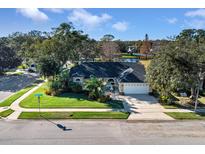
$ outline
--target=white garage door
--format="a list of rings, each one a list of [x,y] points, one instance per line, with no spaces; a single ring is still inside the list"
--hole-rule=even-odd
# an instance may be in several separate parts
[[[127,94],[148,94],[149,92],[149,85],[146,83],[124,83],[123,85],[124,93]]]

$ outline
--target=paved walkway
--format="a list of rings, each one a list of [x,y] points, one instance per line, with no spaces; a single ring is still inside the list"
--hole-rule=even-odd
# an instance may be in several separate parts
[[[15,101],[13,102],[9,108],[10,108],[15,111],[15,112],[8,116],[7,119],[15,120],[19,118],[18,117],[21,113],[22,112],[39,112],[39,109],[37,108],[30,109],[28,108],[23,108],[19,106],[19,104],[20,102],[31,94],[40,87],[43,83],[42,83],[38,85],[32,89]],[[124,111],[124,109],[118,110],[120,109],[93,109],[77,108],[54,108],[52,109],[40,109],[41,112],[103,112],[120,111]]]
[[[115,98],[125,101],[124,102],[124,109],[120,110],[116,109],[94,109],[68,108],[63,108],[44,109],[40,109],[41,112],[103,112],[120,111],[124,111],[129,112],[131,113],[129,117],[128,116],[128,121],[150,121],[155,121],[161,120],[166,121],[175,120],[163,112],[193,112],[193,111],[185,109],[164,109],[157,101],[154,97],[147,95],[134,95],[124,96],[120,95]],[[11,109],[15,111],[10,115],[6,119],[16,120],[21,113],[22,112],[39,112],[38,108],[33,109],[23,108],[19,106],[20,102],[31,94],[40,87],[43,83],[41,83],[26,93],[18,99],[12,103],[10,107],[2,107],[0,108],[0,112],[10,108]]]

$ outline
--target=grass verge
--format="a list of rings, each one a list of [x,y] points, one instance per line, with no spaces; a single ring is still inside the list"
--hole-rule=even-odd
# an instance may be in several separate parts
[[[0,107],[10,106],[13,102],[19,98],[27,92],[32,89],[35,85],[31,85],[33,86],[29,86],[23,89],[22,89],[11,96],[2,102],[0,103]]]
[[[205,120],[205,113],[201,113],[187,112],[166,112],[164,113],[170,116],[175,119],[182,120]]]
[[[118,101],[114,100],[107,103],[102,103],[97,101],[89,100],[86,95],[82,94],[72,93],[65,93],[61,94],[58,96],[51,96],[44,94],[45,84],[44,84],[40,87],[30,95],[28,97],[21,101],[20,106],[24,108],[38,108],[38,103],[37,99],[34,95],[37,93],[43,93],[43,95],[41,98],[41,108],[110,108],[121,109],[123,108],[123,104],[122,101]]]
[[[6,110],[2,112],[0,112],[0,117],[6,117],[13,113],[15,111],[11,109],[7,109],[9,110]]]
[[[39,113],[40,112],[22,112],[18,118],[19,119],[43,119],[44,116],[44,118],[53,119],[127,119],[129,115],[128,113],[120,112],[41,112],[41,117]]]

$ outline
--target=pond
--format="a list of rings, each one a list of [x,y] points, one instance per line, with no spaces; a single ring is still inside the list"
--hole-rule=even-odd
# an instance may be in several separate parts
[[[121,58],[121,61],[124,62],[133,62],[134,63],[139,61],[139,59],[137,58]]]

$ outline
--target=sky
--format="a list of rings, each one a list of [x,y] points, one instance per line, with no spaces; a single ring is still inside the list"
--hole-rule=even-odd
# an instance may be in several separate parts
[[[111,8],[99,9],[95,8],[91,9],[46,9],[29,8],[25,9],[0,9],[0,36],[6,36],[14,32],[27,32],[33,30],[47,31],[51,31],[51,28],[57,27],[59,25],[63,22],[72,22],[74,26],[77,30],[82,30],[92,38],[99,40],[103,35],[107,34],[111,34],[115,36],[115,39],[126,40],[135,40],[144,39],[146,32],[149,36],[149,39],[153,40],[158,39],[165,39],[168,37],[172,37],[180,33],[183,29],[192,28],[201,29],[205,29],[205,9],[137,9],[109,9]]]

